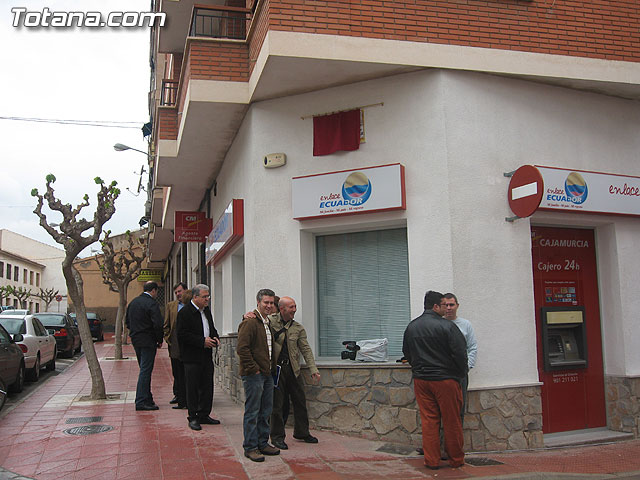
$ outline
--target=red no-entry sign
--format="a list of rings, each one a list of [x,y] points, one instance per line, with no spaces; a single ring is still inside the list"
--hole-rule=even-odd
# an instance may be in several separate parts
[[[508,202],[511,209],[514,214],[519,217],[524,218],[533,214],[540,204],[543,196],[544,184],[542,175],[536,167],[529,165],[524,165],[517,169],[511,178],[508,190]]]

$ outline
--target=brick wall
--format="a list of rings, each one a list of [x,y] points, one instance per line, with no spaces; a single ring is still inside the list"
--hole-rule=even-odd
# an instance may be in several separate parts
[[[416,0],[410,1],[362,0],[311,1],[307,0],[266,0],[269,19],[269,29],[276,30],[352,36],[492,48],[627,61],[640,61],[640,3],[636,0],[593,0],[588,2],[569,0],[509,0],[489,1],[467,0]]]
[[[175,108],[167,107],[163,108],[158,108],[157,114],[158,130],[158,139],[175,140],[177,139],[178,131],[178,116]]]
[[[189,42],[188,53],[189,77],[184,79],[185,85],[189,79],[219,80],[228,81],[249,81],[249,72],[248,47],[245,43],[208,40],[193,40]]]

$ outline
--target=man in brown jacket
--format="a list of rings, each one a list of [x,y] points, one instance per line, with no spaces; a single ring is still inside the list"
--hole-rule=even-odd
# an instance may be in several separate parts
[[[245,317],[239,326],[237,352],[240,364],[240,372],[245,393],[245,409],[243,423],[244,440],[243,447],[245,456],[256,463],[264,461],[264,455],[278,455],[281,451],[268,443],[270,433],[269,418],[272,412],[273,400],[273,381],[272,372],[274,364],[272,357],[272,339],[268,316],[275,311],[274,297],[275,293],[268,289],[261,289],[257,294],[257,307],[254,311],[255,318]]]
[[[187,291],[187,287],[185,283],[181,282],[174,286],[174,294],[177,299],[167,304],[167,313],[164,324],[164,339],[168,346],[169,354],[171,362],[172,373],[174,378],[173,388],[174,398],[169,402],[176,405],[171,408],[178,409],[185,409],[187,405],[186,402],[186,391],[184,373],[184,367],[180,357],[178,341],[176,320],[179,312],[183,306],[183,294]]]

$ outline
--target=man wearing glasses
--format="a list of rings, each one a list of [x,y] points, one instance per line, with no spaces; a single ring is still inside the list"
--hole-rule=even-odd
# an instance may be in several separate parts
[[[425,466],[430,469],[438,469],[440,462],[440,448],[439,429],[442,420],[446,450],[449,456],[449,465],[454,468],[464,465],[464,441],[460,414],[462,407],[462,396],[460,381],[467,373],[467,362],[466,343],[463,335],[454,323],[442,318],[446,311],[444,296],[439,292],[427,291],[424,301],[424,313],[409,323],[404,333],[403,353],[412,369],[415,395],[421,416],[424,460]]]
[[[177,327],[179,346],[184,367],[189,427],[194,430],[201,430],[201,424],[220,424],[219,420],[210,417],[213,398],[213,348],[220,344],[219,336],[214,324],[209,304],[210,300],[210,291],[208,285],[198,284],[192,289],[193,297],[178,313],[177,320]]]

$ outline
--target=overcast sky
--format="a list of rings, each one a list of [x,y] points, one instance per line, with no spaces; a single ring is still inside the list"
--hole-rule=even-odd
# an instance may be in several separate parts
[[[15,17],[10,8],[17,6],[40,12],[46,7],[53,11],[111,12],[116,11],[148,12],[151,0],[59,0],[53,1],[3,0],[0,7],[0,43],[2,50],[3,68],[0,77],[0,117],[30,117],[50,119],[94,120],[118,122],[137,122],[132,129],[64,125],[0,119],[0,227],[46,243],[58,246],[40,225],[34,211],[35,199],[29,195],[32,188],[45,189],[45,176],[51,172],[58,178],[54,186],[58,196],[63,202],[75,205],[81,202],[85,193],[89,193],[91,205],[83,210],[84,218],[92,218],[98,189],[92,178],[99,176],[106,182],[117,181],[122,192],[116,203],[116,214],[105,226],[115,234],[139,228],[138,222],[144,214],[145,191],[137,197],[126,191],[126,187],[136,193],[141,166],[146,165],[146,156],[134,151],[115,152],[113,145],[119,142],[144,151],[148,148],[140,129],[149,119],[147,104],[150,74],[149,63],[149,28],[51,28],[16,28],[12,26]],[[61,218],[51,213],[52,222],[58,222]]]

